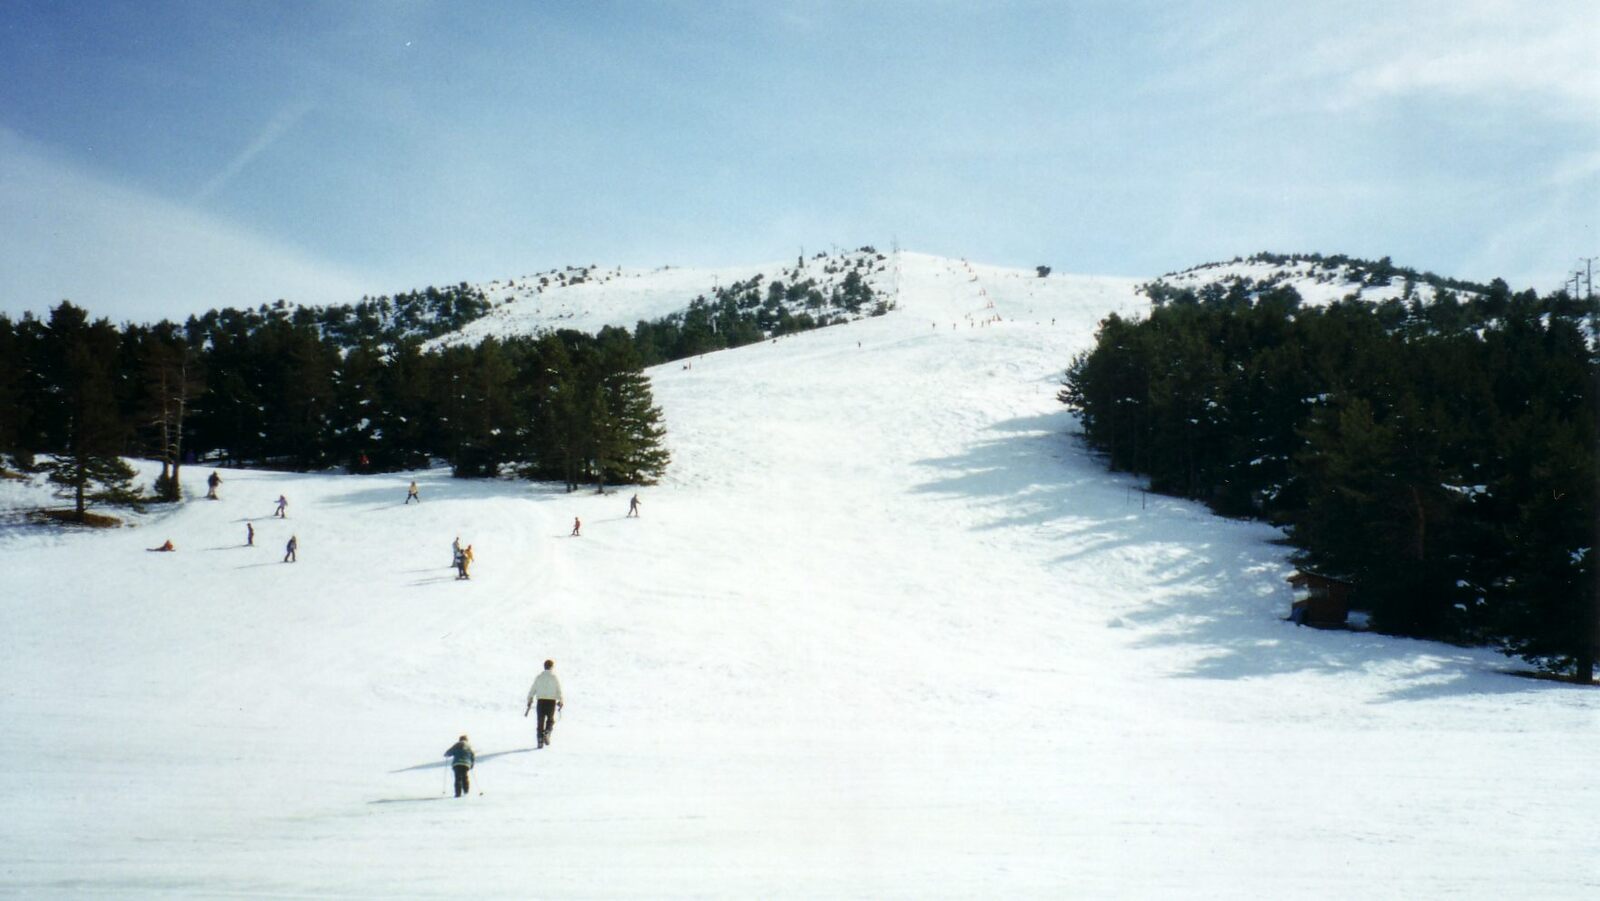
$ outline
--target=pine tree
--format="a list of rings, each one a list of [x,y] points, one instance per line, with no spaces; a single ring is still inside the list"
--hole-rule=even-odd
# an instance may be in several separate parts
[[[596,475],[602,482],[652,484],[664,473],[670,458],[662,443],[665,433],[661,423],[661,411],[654,405],[649,381],[638,364],[631,343],[625,340],[610,340],[601,350],[604,374],[600,395],[602,410],[595,439]]]
[[[117,330],[105,318],[90,324],[86,312],[65,301],[52,311],[45,338],[47,377],[56,390],[48,419],[54,427],[52,446],[57,449],[54,460],[43,466],[60,497],[73,500],[76,520],[87,521],[86,510],[91,502],[137,504],[138,494],[129,486],[136,472],[117,455],[126,430],[114,402],[116,390],[114,367],[120,341]]]
[[[27,362],[31,349],[31,342],[24,329],[0,313],[0,411],[4,411],[0,418],[0,470],[6,465],[5,455],[25,464],[31,459],[31,453],[26,452],[24,438],[32,418],[32,405],[26,396]]]

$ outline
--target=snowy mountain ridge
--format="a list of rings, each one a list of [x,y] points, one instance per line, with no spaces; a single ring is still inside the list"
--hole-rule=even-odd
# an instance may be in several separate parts
[[[972,263],[966,260],[904,251],[884,252],[868,245],[852,251],[816,253],[793,261],[705,268],[664,266],[646,270],[619,267],[569,266],[470,286],[491,304],[486,314],[458,330],[434,339],[430,345],[470,344],[490,336],[503,338],[565,328],[593,333],[606,326],[631,328],[638,322],[682,314],[697,299],[715,302],[718,292],[751,285],[764,295],[774,282],[789,288],[803,282],[813,293],[809,300],[790,297],[781,307],[792,313],[806,311],[842,322],[881,312],[899,302],[902,266],[974,266],[985,272],[1005,272],[1014,279],[1040,279],[1040,285],[1062,284],[1062,280],[1094,280],[1094,276],[1065,273],[1043,276],[1031,270]],[[1462,299],[1488,291],[1488,287],[1395,266],[1386,259],[1374,262],[1340,255],[1263,253],[1228,261],[1203,264],[1143,281],[1136,289],[1142,296],[1167,290],[1222,291],[1239,284],[1255,292],[1277,286],[1293,287],[1309,306],[1350,298],[1377,303],[1392,300],[1431,302],[1441,290],[1454,290]],[[845,312],[834,299],[853,272],[875,295],[875,309]]]
[[[1304,254],[1285,255],[1264,253],[1245,258],[1236,257],[1229,261],[1203,264],[1166,274],[1141,286],[1141,294],[1160,293],[1164,290],[1225,291],[1237,285],[1256,291],[1281,286],[1295,289],[1307,305],[1325,305],[1345,298],[1378,303],[1392,300],[1432,302],[1442,290],[1452,290],[1462,299],[1487,292],[1489,287],[1395,266],[1386,258],[1375,262],[1338,255]]]
[[[474,285],[492,304],[487,313],[459,330],[434,340],[431,345],[471,344],[488,337],[505,338],[561,328],[593,333],[608,325],[631,329],[636,323],[684,313],[696,299],[715,302],[719,291],[749,295],[751,288],[764,299],[774,284],[790,289],[775,305],[792,313],[807,312],[847,321],[883,310],[846,310],[837,302],[852,276],[882,301],[891,303],[896,289],[896,261],[868,246],[840,253],[821,252],[792,261],[710,268],[659,267],[647,270],[620,267],[572,266]]]

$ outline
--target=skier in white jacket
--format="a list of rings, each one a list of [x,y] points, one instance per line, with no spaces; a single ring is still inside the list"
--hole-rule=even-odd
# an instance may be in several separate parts
[[[553,671],[554,660],[545,660],[544,670],[537,676],[530,689],[524,716],[537,705],[538,748],[542,748],[549,744],[556,711],[563,707],[563,698],[560,683]]]

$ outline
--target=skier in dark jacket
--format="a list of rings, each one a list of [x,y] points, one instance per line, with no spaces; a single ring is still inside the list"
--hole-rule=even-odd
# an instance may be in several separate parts
[[[217,490],[222,482],[219,474],[214,470],[209,476],[207,480],[208,488],[208,494],[205,496],[209,499],[218,499]]]
[[[465,794],[470,794],[468,773],[475,763],[475,754],[468,741],[468,736],[464,734],[442,755],[451,758],[454,775],[455,797],[460,797]]]
[[[639,517],[640,502],[637,494],[635,493],[630,500],[628,511],[625,518],[631,517],[635,518]]]
[[[246,546],[253,546],[255,534],[255,531],[253,527],[253,523],[247,523],[247,537]]]
[[[296,556],[298,545],[297,536],[292,535],[286,545],[286,553],[283,562],[297,562],[297,556]]]

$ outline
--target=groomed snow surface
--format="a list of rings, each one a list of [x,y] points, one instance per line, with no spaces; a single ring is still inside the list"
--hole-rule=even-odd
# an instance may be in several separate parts
[[[1060,372],[1107,312],[1143,309],[1130,281],[1050,276],[901,254],[899,308],[888,315],[654,369],[675,462],[667,481],[640,491],[642,518],[624,519],[631,488],[600,496],[511,481],[455,481],[442,471],[365,476],[223,471],[222,500],[203,500],[205,468],[185,470],[190,501],[117,531],[63,533],[10,524],[0,536],[0,894],[19,897],[1086,898],[1585,898],[1600,892],[1594,743],[1600,703],[1595,691],[1501,674],[1509,662],[1490,652],[1287,625],[1286,551],[1274,530],[1142,492],[1085,454],[1055,393]],[[568,700],[551,748],[537,751],[523,697],[545,657],[555,658]],[[465,731],[479,754],[471,798],[448,798],[444,750]],[[473,580],[454,581],[449,546],[455,535],[475,547]],[[289,534],[299,536],[299,562],[279,563]],[[288,519],[270,517],[278,493],[289,497]],[[413,476],[423,503],[401,505]],[[170,537],[178,553],[145,552]]]

